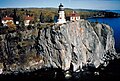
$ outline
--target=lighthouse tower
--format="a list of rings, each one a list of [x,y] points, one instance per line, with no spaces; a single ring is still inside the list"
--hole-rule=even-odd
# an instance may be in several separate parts
[[[66,23],[65,15],[64,10],[64,8],[62,4],[60,2],[58,13],[59,17],[58,15],[58,22],[56,23],[61,24]]]

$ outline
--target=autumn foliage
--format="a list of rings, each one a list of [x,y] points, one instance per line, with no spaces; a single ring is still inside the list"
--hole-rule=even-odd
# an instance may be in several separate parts
[[[16,25],[12,22],[11,21],[6,23],[8,27],[9,30],[16,30]]]

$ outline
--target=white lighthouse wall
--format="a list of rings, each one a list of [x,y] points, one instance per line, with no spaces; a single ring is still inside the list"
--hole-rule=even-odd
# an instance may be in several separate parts
[[[57,23],[62,24],[62,23],[66,23],[65,15],[64,11],[59,11],[59,18]]]

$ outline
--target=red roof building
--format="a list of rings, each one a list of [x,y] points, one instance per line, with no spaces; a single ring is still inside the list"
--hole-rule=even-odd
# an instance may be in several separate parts
[[[13,18],[11,17],[6,17],[8,16],[5,17],[1,20],[13,20]]]
[[[12,17],[7,17],[7,16],[3,18],[2,19],[3,26],[8,26],[7,23],[9,23],[9,22],[13,24],[14,24],[13,19]]]
[[[30,17],[29,15],[25,17],[25,20],[33,20],[33,17]]]
[[[28,15],[28,16],[25,17],[24,24],[26,26],[30,25],[30,22],[33,21],[33,17],[32,17]]]
[[[73,12],[70,16],[70,21],[73,21],[80,20],[80,15],[73,11]]]

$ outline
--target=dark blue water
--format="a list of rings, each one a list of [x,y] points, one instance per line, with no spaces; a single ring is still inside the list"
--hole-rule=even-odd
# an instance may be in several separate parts
[[[101,23],[104,23],[109,25],[113,28],[114,32],[115,44],[116,51],[120,53],[120,18],[89,18],[91,19],[87,19],[92,22],[96,22],[96,20]]]

